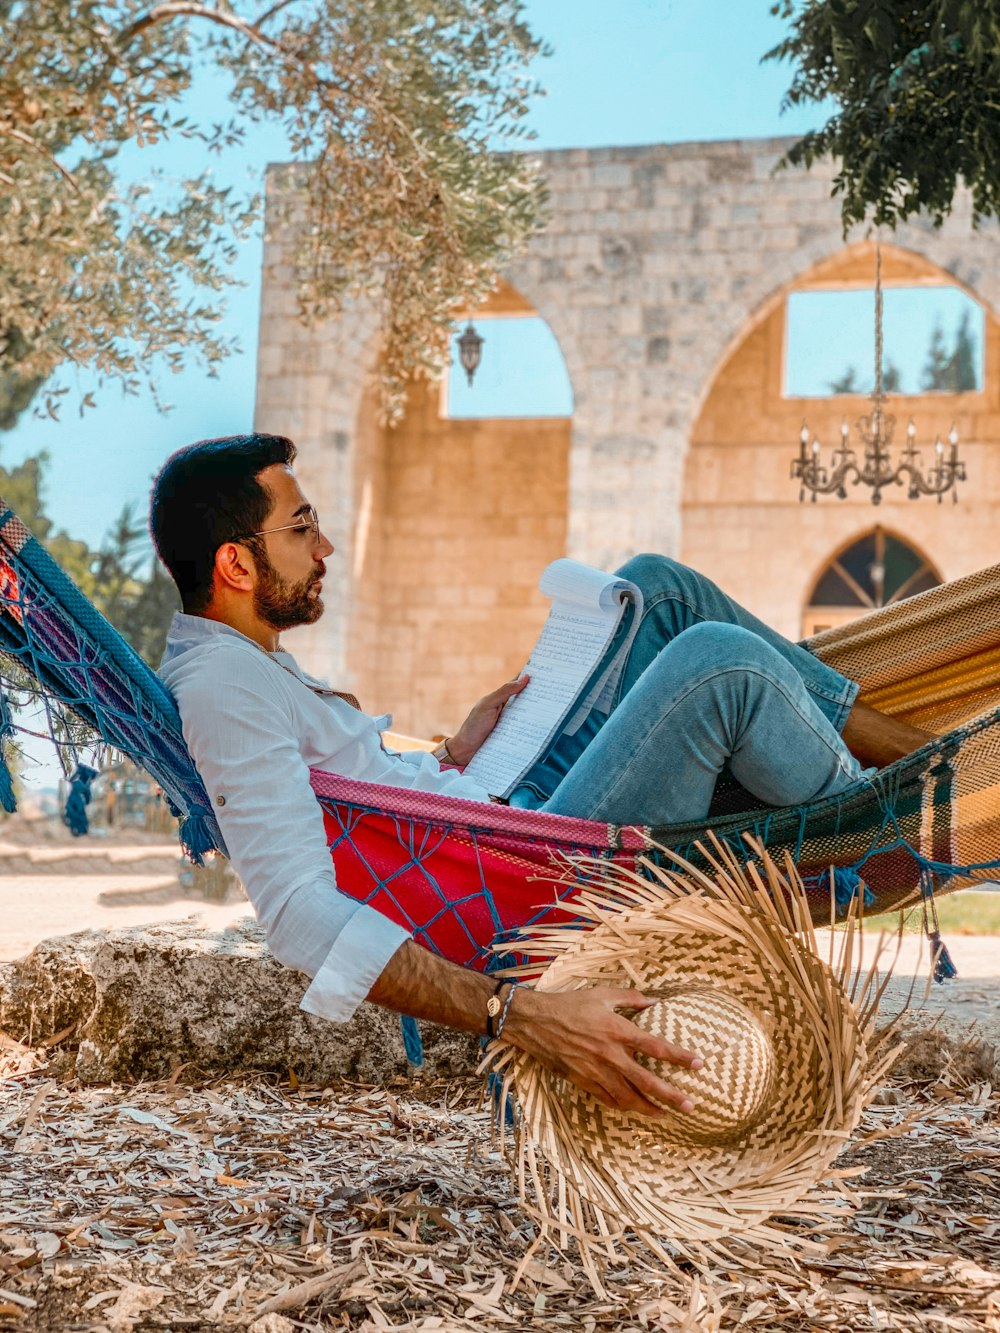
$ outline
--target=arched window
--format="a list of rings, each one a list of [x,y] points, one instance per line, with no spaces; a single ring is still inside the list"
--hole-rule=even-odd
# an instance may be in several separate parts
[[[538,315],[476,316],[475,327],[484,340],[479,368],[471,385],[460,365],[456,339],[465,325],[457,323],[452,341],[452,363],[447,377],[442,414],[451,419],[478,419],[572,417],[574,408],[573,393],[566,364],[557,340],[545,320]]]
[[[843,550],[827,564],[815,584],[804,613],[803,632],[805,636],[851,621],[867,613],[938,585],[942,579],[932,564],[901,538],[878,526]]]

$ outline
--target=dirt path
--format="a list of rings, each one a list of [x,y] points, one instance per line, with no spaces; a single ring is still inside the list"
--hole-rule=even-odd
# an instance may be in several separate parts
[[[220,930],[251,911],[244,901],[213,903],[185,889],[172,873],[148,874],[129,869],[129,858],[149,857],[150,847],[114,848],[122,869],[116,873],[45,873],[41,866],[31,874],[0,872],[0,962],[20,957],[44,939],[88,929],[112,929],[188,918],[211,930]],[[953,935],[946,940],[960,977],[943,985],[926,986],[927,946],[918,936],[908,935],[904,939],[883,1009],[889,1013],[902,1006],[912,988],[913,1003],[931,1019],[940,1019],[952,1033],[975,1024],[985,1039],[1000,1044],[1000,937]],[[876,936],[865,936],[866,951],[874,949]]]
[[[910,1009],[929,1021],[940,1021],[948,1032],[956,1035],[974,1025],[985,1040],[1000,1045],[1000,937],[956,935],[947,937],[946,943],[958,973],[957,977],[941,984],[927,983],[928,965],[928,942],[917,935],[906,935],[882,1004],[882,1013],[888,1016],[903,1008],[911,994]],[[877,936],[865,935],[866,961],[871,957]],[[893,941],[885,962],[892,958],[896,947]]]
[[[140,874],[33,874],[4,876],[0,881],[0,962],[22,956],[43,939],[90,929],[114,929],[189,918],[212,930],[220,930],[235,919],[251,912],[246,902],[211,903],[185,892],[175,876]]]

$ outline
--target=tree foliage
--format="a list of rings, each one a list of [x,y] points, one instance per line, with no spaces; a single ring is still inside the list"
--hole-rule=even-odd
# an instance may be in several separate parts
[[[934,322],[926,360],[921,377],[921,386],[923,390],[953,393],[976,390],[979,386],[975,339],[970,328],[969,312],[965,309],[962,313],[956,332],[953,347],[948,347],[940,320]]]
[[[228,264],[252,220],[253,206],[200,175],[173,188],[159,180],[124,189],[116,182],[115,160],[123,147],[183,135],[206,161],[268,118],[283,124],[300,167],[302,242],[298,257],[299,292],[304,318],[323,317],[356,291],[378,294],[382,314],[384,379],[393,402],[412,371],[444,367],[453,308],[481,300],[499,270],[539,223],[543,199],[536,172],[524,158],[494,151],[519,140],[533,86],[527,66],[541,49],[522,20],[520,0],[281,0],[255,13],[249,4],[224,0],[0,0],[0,414],[15,412],[24,394],[66,362],[120,381],[130,388],[157,359],[177,371],[194,355],[213,368],[231,347],[217,330]],[[192,124],[178,113],[178,103],[207,61],[229,72],[234,82],[236,119],[209,127]],[[50,411],[64,389],[49,393]]]
[[[858,395],[868,392],[862,385],[858,370],[854,364],[849,364],[840,375],[827,382],[827,388],[830,395]],[[901,372],[893,361],[887,358],[883,363],[883,390],[888,393],[899,392],[901,387]]]
[[[832,157],[839,163],[834,192],[841,195],[844,230],[870,216],[877,225],[893,226],[918,212],[926,212],[938,226],[951,210],[956,190],[963,182],[971,191],[974,220],[1000,214],[1000,0],[779,0],[771,12],[791,22],[790,35],[764,58],[790,60],[796,69],[784,103],[791,107],[833,99],[838,108],[822,128],[805,135],[785,156],[786,164],[807,166],[819,158]]]
[[[828,382],[828,392],[832,395],[842,395],[859,394],[863,392],[859,379],[857,368],[851,363],[842,373]]]
[[[940,319],[936,320],[932,328],[924,365],[920,374],[920,391],[955,393],[973,391],[979,388],[976,339],[971,329],[968,311],[963,311],[955,333],[954,341],[949,347]],[[829,395],[850,395],[868,392],[862,384],[857,368],[850,363],[838,376],[826,383]],[[903,392],[901,370],[889,357],[883,362],[883,390],[890,394]]]

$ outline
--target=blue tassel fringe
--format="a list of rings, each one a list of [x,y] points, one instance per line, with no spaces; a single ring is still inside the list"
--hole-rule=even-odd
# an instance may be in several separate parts
[[[91,799],[91,785],[98,774],[98,770],[81,762],[77,766],[71,780],[63,816],[63,820],[75,838],[85,836],[89,834],[89,822],[87,807]]]
[[[406,1015],[401,1015],[400,1022],[403,1040],[407,1060],[414,1069],[424,1066],[424,1054],[421,1035],[417,1021],[413,1017]]]
[[[15,813],[17,809],[17,802],[14,794],[12,777],[7,763],[2,751],[2,742],[0,742],[0,805],[9,814]]]
[[[17,804],[14,793],[12,776],[4,755],[3,739],[14,735],[15,730],[8,702],[4,693],[0,689],[0,804],[6,812],[12,814],[16,812]]]
[[[933,980],[938,983],[955,978],[958,973],[949,951],[940,934],[935,899],[936,879],[934,874],[928,867],[921,872],[921,890],[923,897],[923,926],[929,941]]]
[[[932,930],[928,935],[931,951],[931,956],[933,967],[932,975],[935,982],[940,983],[955,978],[958,974],[948,949],[937,930]]]
[[[862,884],[858,871],[851,867],[834,867],[833,871],[834,881],[834,893],[838,916],[845,915],[858,894]],[[864,906],[866,910],[876,905],[876,897],[870,888],[864,884]]]
[[[203,866],[205,855],[214,848],[214,841],[206,817],[210,816],[210,810],[196,806],[191,808],[180,829],[180,838],[182,847],[194,865]]]

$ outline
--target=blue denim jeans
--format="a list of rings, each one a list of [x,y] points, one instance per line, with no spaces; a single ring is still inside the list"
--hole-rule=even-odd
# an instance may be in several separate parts
[[[511,805],[615,823],[672,824],[705,819],[721,774],[727,773],[749,793],[745,805],[791,806],[840,792],[864,775],[846,748],[839,735],[859,687],[763,624],[700,574],[663,556],[639,555],[618,572],[641,587],[644,599],[642,615],[610,714],[593,709],[576,733],[558,735],[510,796]]]

